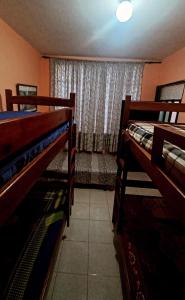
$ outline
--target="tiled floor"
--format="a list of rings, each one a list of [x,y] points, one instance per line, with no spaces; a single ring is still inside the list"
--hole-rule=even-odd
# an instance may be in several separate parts
[[[65,231],[66,239],[62,242],[49,290],[47,296],[47,300],[122,300],[121,284],[120,280],[118,263],[115,257],[115,250],[113,244],[113,237],[111,220],[113,203],[114,192],[83,189],[75,189],[75,205],[72,210],[72,215],[70,225]]]

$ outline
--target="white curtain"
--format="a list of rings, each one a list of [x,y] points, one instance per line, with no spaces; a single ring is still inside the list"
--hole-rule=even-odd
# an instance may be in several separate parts
[[[123,63],[80,61],[57,59],[51,59],[50,62],[51,86],[51,95],[55,97],[69,97],[70,92],[76,92],[76,114],[75,118],[77,123],[78,141],[77,143],[79,150],[92,151],[100,151],[114,152],[116,151],[119,127],[121,107],[121,102],[127,94],[131,95],[132,99],[136,100],[140,99],[142,77],[144,65],[143,63]]]

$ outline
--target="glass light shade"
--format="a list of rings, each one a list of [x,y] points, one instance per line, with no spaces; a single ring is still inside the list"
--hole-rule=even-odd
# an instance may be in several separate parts
[[[121,22],[125,22],[129,20],[131,18],[133,11],[133,7],[131,2],[129,1],[125,1],[121,2],[118,6],[116,11],[116,15],[117,19]]]

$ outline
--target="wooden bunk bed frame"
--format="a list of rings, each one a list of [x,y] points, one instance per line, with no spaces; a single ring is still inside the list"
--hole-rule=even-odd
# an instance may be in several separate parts
[[[68,205],[66,214],[67,224],[69,226],[69,219],[71,212],[71,206],[74,200],[74,181],[75,159],[75,152],[76,128],[74,123],[75,93],[70,93],[70,99],[66,99],[50,97],[30,96],[12,96],[12,90],[5,90],[7,111],[13,111],[13,104],[29,104],[49,106],[62,106],[62,109],[46,113],[39,113],[24,117],[14,119],[4,120],[0,122],[1,135],[0,136],[0,160],[8,159],[12,155],[39,138],[65,122],[69,124],[68,129],[40,153],[17,174],[4,185],[0,189],[0,226],[4,225],[24,199],[48,165],[58,152],[63,149],[68,140],[68,172],[65,177],[66,181],[64,186],[67,186],[68,196]],[[50,279],[50,274],[55,261],[52,257],[44,283],[43,289],[39,299],[43,299]],[[58,238],[54,251],[55,255],[59,244],[60,238]],[[62,182],[58,182],[60,183],[62,188]],[[64,227],[60,229],[63,231]]]
[[[0,142],[0,161],[6,158],[22,148],[58,126],[64,122],[69,120],[69,129],[63,134],[53,143],[48,147],[11,180],[0,189],[0,224],[4,223],[22,200],[30,189],[46,168],[49,163],[57,153],[60,150],[64,147],[68,139],[69,143],[68,151],[69,157],[69,164],[71,160],[72,146],[72,124],[74,115],[75,99],[75,93],[70,93],[70,99],[55,98],[51,97],[31,96],[12,96],[11,90],[6,90],[6,99],[7,111],[13,110],[13,104],[34,104],[48,106],[63,106],[67,108],[51,112],[38,114],[23,118],[5,121],[0,124],[1,131]]]
[[[164,103],[145,101],[131,102],[131,97],[126,95],[126,100],[122,102],[122,110],[120,122],[120,127],[118,147],[118,172],[119,174],[121,169],[124,169],[124,180],[126,183],[127,165],[127,157],[129,160],[129,150],[134,157],[141,165],[144,170],[151,178],[153,182],[158,188],[161,193],[168,201],[169,205],[180,218],[185,219],[185,194],[177,185],[173,180],[164,170],[162,167],[162,149],[164,140],[176,145],[185,150],[185,134],[179,132],[169,124],[168,126],[163,124],[156,124],[154,131],[153,145],[151,154],[138,144],[129,134],[126,130],[128,124],[130,120],[129,116],[132,111],[140,111],[142,117],[142,112],[150,111],[155,112],[165,111],[174,112],[185,112],[185,104],[171,103]],[[126,151],[124,152],[124,147]]]
[[[129,122],[135,121],[130,119],[130,115],[134,116],[134,112],[140,112],[141,118],[136,120],[137,121],[143,121],[142,114],[144,112],[158,112],[162,111],[166,112],[185,112],[185,104],[165,103],[143,101],[131,102],[131,96],[126,96],[126,100],[122,102],[119,137],[118,145],[117,162],[118,167],[117,172],[113,213],[112,221],[115,227],[115,233],[114,242],[118,254],[120,265],[120,271],[123,276],[123,291],[127,300],[135,300],[137,292],[142,299],[151,299],[147,293],[144,296],[143,292],[145,289],[143,282],[142,274],[140,274],[140,268],[133,264],[133,268],[136,266],[137,273],[131,278],[129,278],[129,264],[132,265],[133,261],[129,262],[128,255],[132,252],[133,246],[132,242],[129,242],[127,230],[127,218],[125,210],[125,202],[129,199],[126,195],[127,176],[129,166],[130,156],[136,160],[142,168],[149,176],[154,184],[159,190],[164,198],[166,204],[174,216],[184,226],[185,222],[185,192],[176,183],[167,173],[162,166],[162,152],[164,140],[176,145],[184,150],[185,150],[185,134],[178,131],[174,127],[169,124],[156,123],[154,130],[152,149],[151,154],[146,150],[130,136],[127,130],[126,131]],[[135,284],[138,280],[140,287],[134,286],[133,279],[135,275]],[[124,246],[128,241],[128,248]]]

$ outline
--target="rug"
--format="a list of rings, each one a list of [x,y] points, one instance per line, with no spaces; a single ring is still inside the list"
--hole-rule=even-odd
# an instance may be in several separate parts
[[[89,153],[82,152],[76,154],[75,173],[75,186],[80,187],[94,187],[104,189],[114,189],[117,169],[116,158],[114,155],[109,154],[105,154]],[[63,151],[57,154],[57,155],[47,168],[47,171],[54,171],[58,173],[62,172],[67,173],[68,160],[67,156],[67,152]]]

